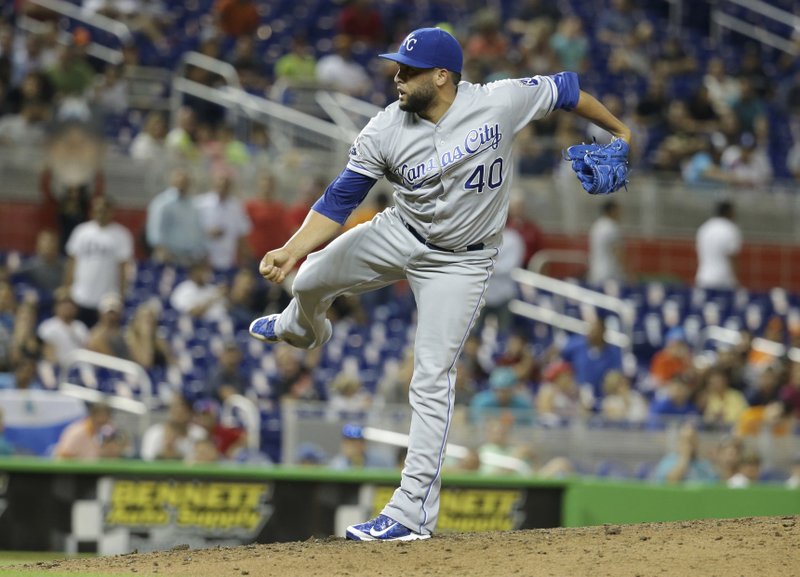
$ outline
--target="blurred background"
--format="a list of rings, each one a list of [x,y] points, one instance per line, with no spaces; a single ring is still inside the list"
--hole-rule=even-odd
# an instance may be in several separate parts
[[[465,50],[464,79],[474,83],[576,70],[583,89],[597,96],[634,130],[630,184],[612,197],[591,197],[582,191],[561,151],[569,145],[611,136],[562,111],[525,127],[517,138],[516,175],[504,245],[486,305],[460,360],[448,467],[455,472],[549,478],[591,476],[659,483],[800,485],[800,248],[800,5],[794,0],[415,1],[231,0],[15,0],[0,7],[0,406],[0,452],[56,460],[120,459],[397,470],[402,464],[415,323],[414,298],[405,284],[333,303],[333,339],[316,351],[255,342],[246,331],[252,318],[283,309],[292,283],[270,286],[257,275],[257,261],[298,229],[311,205],[346,163],[349,146],[370,117],[395,99],[394,64],[375,57],[396,47],[413,28],[438,25],[452,31]],[[345,228],[367,221],[392,202],[389,184],[381,182],[351,217]]]

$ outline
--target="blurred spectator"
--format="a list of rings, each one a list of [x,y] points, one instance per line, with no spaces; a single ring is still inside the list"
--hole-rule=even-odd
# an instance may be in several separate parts
[[[243,203],[233,192],[234,183],[232,174],[226,171],[220,171],[215,178],[213,190],[195,197],[194,202],[200,215],[200,219],[207,236],[207,246],[210,263],[213,269],[223,271],[232,269],[235,265],[245,263],[249,254],[247,246],[247,237],[251,231],[252,225],[245,211]]]
[[[279,58],[275,64],[275,76],[277,81],[284,81],[288,86],[303,85],[313,85],[316,81],[316,70],[317,62],[312,49],[308,44],[305,36],[301,34],[295,34],[292,39],[291,50]]]
[[[696,235],[696,248],[698,259],[698,267],[695,279],[696,286],[708,289],[733,289],[738,285],[737,274],[738,265],[737,261],[742,245],[742,237],[740,229],[734,222],[735,216],[734,205],[729,201],[723,201],[717,204],[715,215],[700,226]]]
[[[557,425],[577,417],[584,417],[592,411],[595,397],[589,385],[581,386],[577,383],[571,367],[566,361],[558,360],[545,368],[542,375],[543,379],[536,397],[536,405],[537,415],[544,424]]]
[[[247,447],[247,436],[245,430],[240,427],[228,427],[221,424],[219,420],[220,416],[220,407],[216,402],[209,400],[199,400],[194,405],[195,422],[207,431],[207,439],[211,441],[217,453],[224,458],[233,459]],[[195,453],[199,444],[195,443]]]
[[[199,150],[195,144],[196,122],[195,114],[193,110],[187,106],[182,106],[178,112],[175,126],[170,129],[165,138],[165,145],[168,155],[174,160],[195,160],[199,154]]]
[[[252,0],[216,0],[214,7],[214,15],[216,24],[219,30],[224,34],[231,37],[236,37],[254,34],[260,24],[261,19],[256,2]]]
[[[263,172],[258,176],[255,196],[245,201],[245,210],[252,224],[248,240],[251,254],[259,260],[268,251],[281,246],[291,237],[290,225],[286,217],[287,208],[275,195],[275,178],[273,174],[268,172]]]
[[[539,378],[539,362],[531,350],[530,344],[524,333],[520,332],[514,332],[509,335],[502,351],[495,360],[495,366],[502,367],[508,367],[514,370],[515,373],[522,384],[527,384],[538,382]],[[478,365],[483,369],[482,359],[478,358]]]
[[[372,403],[372,396],[364,387],[362,382],[357,373],[341,370],[329,385],[328,406],[329,415],[341,419],[354,418],[363,412],[368,410]]]
[[[753,347],[751,342],[746,358],[747,368],[748,372],[759,374],[768,367],[774,364],[778,359],[774,352]],[[764,326],[761,336],[764,340],[782,344],[786,344],[786,327],[783,318],[778,315],[773,315],[768,320]]]
[[[95,403],[88,406],[88,416],[71,424],[63,431],[53,452],[53,456],[58,459],[94,460],[105,456],[101,442],[100,432],[103,427],[110,424],[112,415],[110,407],[104,403]]]
[[[738,473],[744,450],[744,444],[741,438],[731,435],[726,435],[719,440],[714,457],[716,468],[720,481],[727,483],[732,477]]]
[[[147,370],[157,367],[165,368],[174,363],[174,357],[169,344],[164,337],[159,334],[158,328],[158,321],[160,313],[160,302],[146,301],[138,305],[133,312],[132,316],[124,330],[124,338],[130,359],[140,365]]]
[[[474,14],[471,25],[473,30],[466,42],[464,49],[464,58],[477,64],[482,76],[473,80],[482,82],[483,78],[491,72],[496,61],[506,56],[509,49],[509,42],[502,30],[499,12],[492,8],[483,8]]]
[[[151,251],[153,260],[183,266],[189,265],[205,257],[207,250],[207,236],[203,226],[201,215],[193,200],[191,190],[191,177],[186,169],[175,169],[171,177],[171,186],[154,197],[148,205],[145,229],[146,242]]]
[[[276,399],[309,400],[317,400],[320,396],[315,388],[312,374],[310,368],[304,364],[304,357],[299,350],[285,343],[280,343],[273,348],[277,372],[271,381]]]
[[[5,434],[4,415],[2,407],[0,407],[0,456],[9,456],[15,454],[15,449],[13,445],[6,439]]]
[[[413,346],[406,346],[398,366],[388,365],[384,371],[381,379],[377,385],[374,397],[374,405],[380,407],[387,405],[400,404],[408,401],[410,384],[413,372],[414,360]],[[456,393],[456,404],[463,404],[463,400]],[[457,374],[457,379],[463,375],[460,365]],[[463,360],[468,348],[467,344],[460,360]]]
[[[697,429],[690,423],[684,423],[679,430],[676,449],[663,457],[656,466],[653,477],[656,482],[674,484],[683,482],[694,483],[714,483],[719,481],[712,462],[700,455]]]
[[[745,488],[758,483],[761,475],[761,457],[755,450],[747,450],[742,455],[740,463],[737,471],[726,483],[729,488]]]
[[[796,142],[790,150],[787,156],[787,168],[789,172],[795,179],[800,181],[800,142]]]
[[[790,489],[796,489],[800,488],[800,453],[794,457],[791,468],[790,475],[785,482],[785,486]]]
[[[89,119],[90,112],[86,100],[86,96],[94,81],[96,73],[88,62],[85,52],[85,44],[81,42],[75,42],[59,47],[57,64],[46,70],[59,102],[59,110],[58,114],[61,119],[74,118],[84,121]]]
[[[36,360],[30,357],[22,356],[15,360],[11,367],[10,378],[3,378],[0,382],[0,388],[4,388],[20,390],[38,390],[44,388],[38,378]]]
[[[735,77],[728,74],[725,68],[725,62],[721,57],[715,56],[708,60],[706,67],[706,71],[703,77],[703,84],[707,90],[711,101],[717,114],[721,115],[726,112],[730,111],[738,101],[741,95],[741,88],[740,81]]]
[[[337,33],[347,35],[357,41],[363,41],[372,44],[377,44],[384,41],[384,30],[383,21],[380,11],[373,6],[372,0],[347,0],[345,4],[339,13],[336,24]]]
[[[24,262],[14,273],[15,280],[24,282],[34,287],[41,296],[41,300],[47,303],[51,301],[56,290],[64,284],[66,263],[59,251],[58,237],[52,229],[44,229],[37,234],[35,254]]]
[[[205,261],[199,261],[190,266],[188,273],[188,278],[176,285],[171,293],[169,301],[171,306],[176,310],[182,313],[211,322],[217,322],[228,318],[225,302],[225,288],[212,283],[213,275],[210,265]]]
[[[130,359],[130,353],[122,327],[124,307],[123,302],[119,296],[113,293],[109,293],[102,298],[98,306],[99,318],[97,322],[90,330],[85,347],[89,350],[123,359]]]
[[[241,140],[237,138],[236,133],[233,127],[227,124],[223,124],[218,131],[218,135],[221,152],[220,166],[227,166],[240,167],[247,166],[251,160],[249,151],[247,145]]]
[[[326,453],[320,446],[315,443],[305,442],[298,447],[295,461],[297,465],[304,466],[323,466],[329,459]]]
[[[525,254],[523,258],[523,266],[526,267],[533,255],[543,247],[543,234],[536,222],[527,216],[525,210],[525,196],[522,194],[514,194],[510,197],[508,212],[507,226],[517,231],[521,236],[525,245]]]
[[[16,316],[12,335],[11,348],[11,358],[13,362],[17,362],[20,358],[29,358],[37,361],[42,358],[43,350],[42,342],[37,335],[38,313],[37,302],[34,297],[26,296],[19,304],[16,310]]]
[[[654,67],[652,59],[655,55],[648,48],[653,45],[653,25],[647,19],[637,23],[631,34],[620,37],[621,41],[612,47],[608,59],[607,67],[611,74],[624,77],[629,76],[645,78]]]
[[[613,47],[622,45],[631,37],[635,30],[638,22],[645,20],[636,14],[631,0],[612,0],[611,5],[608,9],[603,11],[596,23],[596,29],[597,39],[602,43]]]
[[[12,284],[6,280],[0,280],[0,372],[5,372],[11,369],[12,361],[12,348],[14,328],[17,308],[18,305],[16,295]]]
[[[62,365],[69,354],[84,347],[88,339],[89,329],[84,323],[76,319],[77,308],[70,296],[69,291],[65,286],[55,291],[54,304],[54,315],[41,323],[38,328],[37,333],[44,344],[44,358],[57,365]]]
[[[589,47],[589,41],[583,29],[583,24],[579,17],[570,14],[559,22],[557,30],[550,38],[550,45],[558,57],[560,69],[578,72],[584,72],[587,67]]]
[[[203,427],[192,422],[193,416],[192,407],[186,398],[176,394],[170,403],[167,421],[151,425],[145,432],[142,439],[140,452],[142,460],[149,461],[160,459],[184,459],[191,454],[194,443],[207,437],[207,432]]]
[[[689,157],[681,163],[681,174],[685,182],[696,187],[716,187],[726,184],[734,184],[738,182],[736,176],[729,171],[722,168],[721,163],[722,150],[720,146],[724,146],[725,139],[719,132],[709,137],[700,137],[695,140],[695,148]]]
[[[43,197],[41,221],[46,226],[58,229],[61,249],[65,248],[70,235],[76,227],[91,217],[92,202],[94,198],[105,195],[105,178],[102,165],[102,143],[91,127],[83,123],[71,121],[57,124],[54,128],[48,142],[46,163],[40,179],[40,189]]]
[[[574,372],[575,379],[579,385],[591,384],[595,400],[602,397],[602,382],[608,372],[612,370],[622,371],[622,352],[619,347],[609,344],[605,339],[605,323],[603,318],[597,317],[590,324],[588,335],[573,335],[560,352],[561,357],[570,364]]]
[[[703,414],[703,419],[706,424],[714,426],[730,426],[735,424],[748,405],[746,400],[741,392],[731,388],[727,373],[717,367],[713,367],[705,373],[705,383],[702,394]]]
[[[234,325],[235,330],[243,330],[247,328],[252,320],[262,314],[266,307],[265,295],[258,283],[261,282],[251,268],[240,268],[236,272],[231,281],[226,303],[228,314]]]
[[[631,388],[630,380],[622,373],[618,371],[611,371],[606,374],[603,383],[603,397],[601,403],[601,413],[604,419],[611,422],[630,423],[641,423],[646,420],[649,410],[648,402],[642,394]]]
[[[756,377],[756,382],[746,392],[746,397],[747,403],[751,406],[768,405],[780,399],[781,380],[783,376],[783,372],[776,363],[772,363],[760,368]]]
[[[687,44],[676,34],[671,34],[662,41],[652,43],[658,46],[658,51],[655,55],[654,69],[666,78],[677,76],[687,75],[695,73],[698,67],[697,59],[691,54],[687,52]]]
[[[194,442],[189,453],[183,458],[184,462],[194,464],[200,464],[215,463],[224,457],[217,448],[212,439],[208,438],[204,438]]]
[[[165,140],[167,132],[167,125],[165,117],[159,112],[151,111],[146,117],[142,128],[131,143],[128,152],[132,159],[139,161],[147,161],[164,158],[165,154]]]
[[[346,35],[340,34],[333,39],[334,52],[319,59],[316,69],[317,80],[326,88],[356,97],[362,97],[367,94],[371,86],[371,80],[365,69],[353,59],[352,48],[352,38]]]
[[[127,112],[129,106],[128,97],[129,90],[128,81],[124,78],[122,66],[107,64],[102,74],[96,78],[91,89],[90,100],[93,107],[97,107],[101,113],[116,115],[121,115]]]
[[[486,441],[477,449],[480,461],[480,472],[484,474],[511,474],[528,475],[533,471],[529,462],[531,455],[527,447],[513,444],[511,438],[511,433],[514,422],[513,418],[505,418],[501,417],[489,419],[486,425]]]
[[[624,281],[625,271],[624,242],[620,225],[621,207],[615,200],[608,200],[602,206],[601,216],[593,223],[589,231],[589,263],[588,282],[594,285],[600,285],[609,280]]]
[[[502,233],[502,241],[494,263],[494,273],[490,279],[484,295],[485,304],[477,323],[477,330],[479,330],[489,318],[500,334],[506,334],[511,327],[512,315],[508,307],[509,302],[518,295],[517,283],[511,278],[511,273],[516,269],[524,266],[525,245],[521,235],[514,229],[507,226]]]
[[[534,415],[533,402],[528,394],[518,388],[519,381],[517,376],[511,368],[505,367],[497,367],[491,373],[489,379],[489,389],[478,393],[473,397],[470,407],[470,417],[473,422],[480,423],[487,419],[509,414],[516,424],[527,425],[532,424]]]
[[[234,339],[227,339],[223,342],[222,349],[217,357],[217,362],[211,371],[207,381],[207,389],[206,396],[210,397],[221,403],[234,395],[245,395],[249,386],[249,380],[242,364],[243,356],[238,344]]]
[[[99,429],[101,457],[111,459],[118,459],[124,457],[129,456],[132,448],[131,441],[126,432],[119,429],[108,423]]]
[[[663,392],[659,392],[650,404],[649,420],[651,424],[657,426],[665,423],[665,418],[692,416],[699,415],[699,411],[692,399],[692,391],[688,383],[683,378],[677,377],[669,381],[663,390]]]
[[[329,463],[329,467],[335,470],[342,470],[366,468],[392,468],[392,463],[381,455],[368,449],[361,425],[347,424],[342,429],[342,435],[338,454],[333,457]]]
[[[738,120],[740,128],[743,132],[748,132],[752,133],[757,132],[757,126],[758,122],[764,120],[767,114],[767,104],[758,93],[753,83],[750,79],[741,79],[740,84],[741,88],[740,95],[736,102],[731,107],[733,112]]]
[[[779,397],[796,419],[800,420],[800,362],[794,361],[790,365],[787,383],[780,388]]]
[[[668,331],[665,337],[665,346],[654,355],[651,361],[649,375],[653,385],[657,387],[661,387],[674,378],[686,374],[692,367],[693,361],[684,330],[680,326],[675,326]]]
[[[766,150],[759,146],[753,134],[747,132],[742,134],[739,143],[727,147],[723,152],[721,158],[721,167],[733,176],[732,181],[736,184],[752,187],[765,186],[771,182],[773,175],[772,166]]]
[[[49,110],[41,104],[34,102],[24,102],[18,114],[8,114],[0,117],[0,145],[32,146],[39,145],[44,141],[45,129],[45,122],[49,120]]]
[[[66,285],[71,287],[71,298],[79,307],[78,318],[90,327],[94,325],[98,317],[98,307],[103,296],[112,293],[124,296],[127,287],[126,268],[133,257],[133,239],[131,233],[122,225],[112,221],[112,212],[113,206],[110,200],[104,197],[96,197],[92,203],[92,220],[84,223],[75,228],[67,243],[66,250],[69,259]]]

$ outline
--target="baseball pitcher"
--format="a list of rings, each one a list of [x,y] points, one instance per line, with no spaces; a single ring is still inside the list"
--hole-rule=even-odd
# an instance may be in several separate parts
[[[293,300],[283,312],[254,320],[249,333],[266,342],[284,341],[301,348],[321,347],[330,337],[332,329],[325,312],[338,295],[370,291],[405,278],[413,291],[418,309],[410,399],[412,414],[408,451],[399,488],[377,518],[347,528],[349,540],[416,540],[430,537],[436,526],[439,507],[440,479],[448,431],[452,420],[457,359],[482,306],[506,220],[512,176],[512,144],[515,136],[527,123],[559,109],[570,110],[610,132],[621,153],[595,145],[583,145],[572,164],[589,193],[608,193],[624,185],[627,172],[626,157],[631,131],[592,96],[580,90],[577,75],[571,72],[498,81],[485,85],[461,82],[462,50],[457,40],[441,28],[422,28],[407,35],[397,53],[380,55],[399,64],[395,79],[399,99],[374,117],[360,133],[350,150],[348,164],[312,208],[302,226],[284,246],[268,252],[260,262],[260,273],[269,281],[281,283],[298,260],[308,255],[293,281]],[[336,235],[347,217],[381,177],[393,185],[395,206],[343,234],[317,253],[313,250]]]

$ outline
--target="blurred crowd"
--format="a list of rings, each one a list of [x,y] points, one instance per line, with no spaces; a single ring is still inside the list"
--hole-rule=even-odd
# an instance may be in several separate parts
[[[0,34],[0,139],[9,143],[39,143],[45,138],[49,121],[71,119],[92,122],[124,152],[141,161],[168,157],[243,166],[270,149],[270,136],[259,127],[247,129],[231,124],[225,108],[193,96],[183,96],[188,108],[170,122],[161,110],[134,109],[129,99],[132,72],[142,66],[175,67],[183,51],[192,50],[233,65],[245,91],[302,109],[313,100],[313,89],[327,88],[384,106],[395,99],[393,65],[375,57],[397,45],[414,26],[438,24],[449,29],[461,40],[465,51],[464,80],[480,82],[573,70],[580,74],[582,83],[634,129],[636,166],[683,177],[689,185],[763,187],[778,179],[800,177],[800,72],[796,59],[800,36],[794,37],[794,56],[734,35],[722,45],[712,46],[706,14],[694,6],[680,30],[669,24],[664,3],[609,0],[596,18],[579,0],[556,3],[541,1],[501,2],[490,8],[469,0],[414,3],[349,0],[343,3],[298,3],[303,9],[247,0],[207,0],[186,6],[159,0],[85,0],[83,14],[113,17],[125,23],[132,33],[120,47],[122,61],[111,65],[88,56],[91,42],[108,40],[101,32],[63,21],[42,7],[21,1],[4,11]],[[549,173],[559,165],[559,150],[588,137],[607,138],[601,133],[589,133],[574,115],[555,115],[526,128],[520,136],[520,170],[526,174]],[[201,67],[187,66],[185,78],[212,88],[223,86],[222,77]],[[34,33],[12,25],[24,17],[38,23]]]
[[[166,58],[174,47],[168,2],[86,0],[82,9],[126,21],[137,41],[123,46],[123,64],[104,66],[87,55],[91,32],[72,26],[64,44],[60,19],[20,2],[19,12],[4,12],[0,38],[0,145],[47,144],[52,164],[41,173],[42,223],[35,254],[7,257],[0,271],[0,389],[55,389],[75,351],[84,349],[137,363],[170,392],[165,416],[138,439],[113,421],[113,411],[103,402],[90,406],[87,417],[69,426],[49,454],[57,458],[132,457],[210,462],[229,459],[268,461],[273,455],[250,453],[244,426],[220,422],[222,406],[236,394],[252,400],[261,409],[275,410],[283,401],[322,401],[341,419],[405,401],[414,358],[406,340],[394,365],[370,379],[348,365],[323,374],[323,351],[301,352],[283,344],[255,349],[238,338],[254,317],[282,310],[291,295],[256,276],[258,259],[292,235],[328,182],[310,176],[299,178],[290,203],[276,194],[275,151],[268,131],[256,127],[243,138],[218,107],[188,97],[171,125],[158,110],[141,116],[126,140],[112,138],[134,161],[173,160],[167,186],[148,203],[145,226],[134,232],[115,221],[115,207],[105,188],[101,138],[111,120],[129,115],[127,73],[157,53]],[[639,476],[663,482],[706,481],[740,486],[765,479],[755,441],[764,431],[777,438],[795,435],[800,412],[800,359],[754,347],[754,336],[789,347],[800,347],[800,323],[784,315],[770,318],[758,336],[742,330],[738,344],[698,355],[678,322],[667,327],[659,350],[630,366],[619,347],[609,342],[606,318],[590,312],[588,334],[540,339],[538,328],[513,317],[507,307],[517,290],[509,274],[540,249],[540,233],[515,197],[485,311],[465,345],[456,382],[456,422],[482,427],[484,438],[451,463],[452,469],[557,476],[589,472],[566,454],[542,458],[520,437],[529,426],[557,428],[576,419],[642,430],[661,430],[675,418],[684,422],[671,452]],[[781,175],[800,177],[800,71],[794,58],[777,59],[767,68],[757,46],[734,52],[742,58],[704,57],[676,35],[670,37],[628,0],[614,0],[596,21],[588,21],[573,3],[514,2],[502,13],[492,9],[474,10],[467,0],[427,4],[464,41],[466,79],[474,82],[574,70],[603,95],[607,105],[636,129],[636,165],[680,175],[694,185],[764,186]],[[326,87],[383,105],[394,100],[393,68],[373,58],[403,38],[415,19],[404,4],[354,0],[336,8],[330,34],[316,39],[310,30],[297,32],[284,52],[270,49],[271,21],[262,2],[218,0],[190,37],[199,52],[234,64],[248,92],[290,103],[310,87]],[[413,325],[413,295],[402,284],[360,298],[342,297],[334,304],[335,326],[360,327],[369,335],[390,316],[402,320],[403,331]],[[552,171],[559,158],[557,150],[588,137],[573,115],[554,115],[520,134],[520,170],[528,175]],[[629,279],[620,255],[619,207],[609,203],[591,231],[590,285]],[[302,446],[296,461],[342,468],[369,466],[394,467],[403,461],[372,453],[361,426],[354,423],[343,427],[340,454],[328,455],[317,446]],[[739,251],[731,208],[720,207],[708,240],[724,263]],[[378,193],[352,214],[346,228],[367,221],[392,202]],[[775,118],[785,118],[797,144],[782,156],[774,155]],[[710,457],[698,452],[697,431],[728,433]],[[200,160],[214,181],[203,191],[183,163]],[[731,291],[737,280],[714,285],[723,275],[717,268],[708,284],[699,270],[697,286]],[[41,23],[40,33],[26,33],[12,23],[24,12]],[[212,87],[220,80],[203,69],[189,67],[187,77]],[[769,478],[798,486],[798,466]],[[252,172],[255,188],[242,189],[241,170]],[[21,452],[3,438],[0,424],[0,453]],[[201,331],[218,336],[192,346]]]

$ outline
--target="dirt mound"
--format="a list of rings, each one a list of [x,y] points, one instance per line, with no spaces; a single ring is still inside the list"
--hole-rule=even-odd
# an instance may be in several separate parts
[[[176,548],[170,551],[21,565],[13,568],[38,574],[57,573],[132,575],[289,577],[374,576],[449,576],[612,577],[688,576],[751,577],[783,577],[796,574],[800,565],[800,517],[778,517],[625,525],[607,525],[598,527],[441,535],[428,540],[406,543],[370,543],[350,542],[339,538],[313,539],[302,542],[195,550]]]

